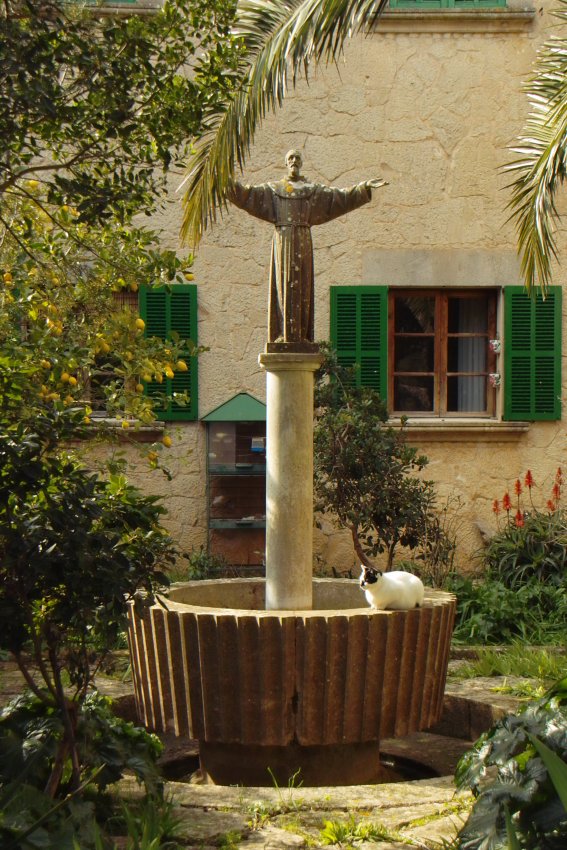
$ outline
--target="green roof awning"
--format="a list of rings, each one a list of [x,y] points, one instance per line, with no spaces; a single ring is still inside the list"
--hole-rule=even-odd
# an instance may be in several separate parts
[[[266,421],[266,405],[247,393],[243,392],[238,394],[203,417],[201,421],[208,422],[262,421]]]

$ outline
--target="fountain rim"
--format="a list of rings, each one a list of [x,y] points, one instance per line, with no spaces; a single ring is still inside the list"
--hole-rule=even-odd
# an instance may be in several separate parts
[[[152,607],[158,607],[178,614],[185,613],[220,616],[253,616],[262,618],[275,617],[279,619],[297,618],[364,617],[388,617],[406,615],[412,611],[421,611],[456,601],[455,595],[449,592],[426,587],[424,604],[421,608],[396,610],[376,610],[365,604],[359,606],[339,607],[335,604],[327,607],[315,607],[311,609],[272,609],[244,607],[222,604],[223,588],[261,589],[265,587],[266,579],[262,577],[247,578],[206,579],[172,583],[165,593],[160,593]],[[197,591],[200,589],[207,590],[212,587],[219,591],[219,600],[213,604],[199,603],[196,599],[189,602],[175,600],[175,596],[183,592],[186,588]],[[350,579],[317,577],[313,579],[314,589],[333,585],[337,591],[346,590],[352,593],[354,584],[358,585],[358,580]]]

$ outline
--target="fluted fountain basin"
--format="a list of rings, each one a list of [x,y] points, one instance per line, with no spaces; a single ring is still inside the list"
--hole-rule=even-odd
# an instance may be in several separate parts
[[[427,588],[423,608],[406,611],[377,611],[368,607],[356,580],[313,579],[314,610],[264,611],[265,581],[257,578],[189,582],[172,586],[165,598],[138,616],[130,606],[129,635],[138,717],[148,729],[198,739],[202,769],[218,784],[266,785],[287,782],[299,770],[304,785],[357,784],[380,781],[379,740],[429,728],[440,719],[455,611],[454,595]]]

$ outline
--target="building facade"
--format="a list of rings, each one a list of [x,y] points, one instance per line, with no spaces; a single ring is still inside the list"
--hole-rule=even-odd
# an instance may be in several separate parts
[[[535,481],[534,501],[543,507],[565,454],[561,337],[565,338],[562,305],[563,271],[557,266],[549,298],[529,300],[522,288],[513,224],[508,221],[509,177],[503,170],[529,111],[522,84],[529,77],[539,44],[550,35],[552,5],[484,0],[396,0],[373,31],[352,39],[338,67],[319,67],[289,95],[281,111],[265,120],[257,135],[242,180],[255,184],[282,177],[286,150],[301,149],[307,178],[342,188],[372,177],[383,177],[390,185],[374,192],[372,202],[351,214],[313,230],[315,253],[315,339],[332,339],[343,362],[357,364],[359,380],[377,388],[387,400],[393,424],[408,416],[408,440],[430,458],[425,475],[437,483],[441,508],[448,502],[458,518],[461,568],[470,568],[473,554],[496,524],[491,505],[530,468]],[[135,475],[145,487],[165,495],[171,530],[184,548],[210,544],[240,563],[262,561],[262,403],[265,399],[265,376],[257,362],[266,340],[269,259],[272,226],[229,207],[198,249],[190,297],[200,345],[206,346],[193,373],[193,403],[186,415],[166,423],[174,445],[168,450],[172,481],[160,480],[137,459]],[[350,537],[325,520],[315,533],[314,565],[344,571],[356,565]],[[169,246],[177,248],[182,212],[180,198],[172,184],[171,204],[159,222]],[[559,247],[567,258],[567,240],[559,233]]]

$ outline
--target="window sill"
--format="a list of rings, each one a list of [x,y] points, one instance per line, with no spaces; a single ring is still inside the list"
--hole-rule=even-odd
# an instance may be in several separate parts
[[[408,418],[406,428],[411,439],[418,436],[432,442],[466,442],[476,439],[484,441],[507,442],[515,441],[529,430],[530,422],[506,422],[497,420],[469,418],[432,418]],[[393,417],[390,422],[394,428],[401,427],[401,420]]]
[[[416,9],[400,8],[387,10],[380,17],[374,28],[375,33],[492,33],[515,32],[530,31],[536,14],[532,3],[528,2],[511,4],[506,7],[474,9],[457,9],[453,8],[439,9]]]
[[[121,442],[152,443],[162,438],[165,428],[165,422],[157,421],[149,425],[143,425],[139,422],[135,420],[129,420],[129,427],[126,429],[121,426],[124,420],[108,417],[92,415],[91,423],[88,427],[88,437],[95,438],[105,431],[111,433],[113,438]]]

